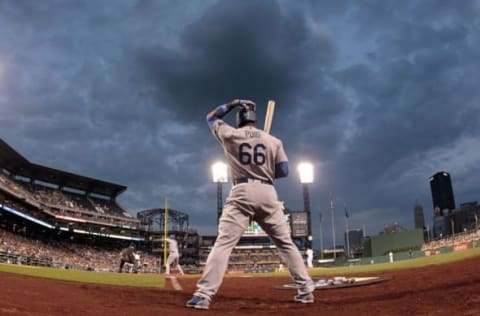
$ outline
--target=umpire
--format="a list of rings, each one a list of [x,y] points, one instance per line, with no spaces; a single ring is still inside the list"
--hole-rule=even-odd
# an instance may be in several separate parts
[[[134,265],[134,270],[135,268],[135,246],[132,242],[129,246],[129,247],[122,249],[122,250],[120,254],[121,256],[119,270],[118,272],[121,273],[126,262],[127,263]]]

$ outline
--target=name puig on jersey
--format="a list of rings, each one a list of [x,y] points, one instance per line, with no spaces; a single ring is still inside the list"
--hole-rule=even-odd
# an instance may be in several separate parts
[[[245,132],[245,137],[252,138],[260,138],[261,134],[260,131],[248,130],[243,131]]]

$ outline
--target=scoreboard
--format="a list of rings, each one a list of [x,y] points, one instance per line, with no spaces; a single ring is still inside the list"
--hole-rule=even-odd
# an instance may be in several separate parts
[[[267,235],[256,221],[252,221],[248,227],[246,229],[243,236],[245,237],[248,236],[248,237],[255,236],[267,236]],[[290,231],[291,233],[291,227],[290,220],[291,214],[289,213],[285,213],[287,214],[284,214],[285,221],[286,221]]]
[[[292,212],[291,215],[291,227],[292,237],[307,237],[308,235],[308,216],[307,212]]]

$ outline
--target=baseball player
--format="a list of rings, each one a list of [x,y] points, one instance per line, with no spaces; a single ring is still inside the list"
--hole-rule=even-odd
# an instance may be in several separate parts
[[[122,249],[121,254],[120,252],[121,257],[120,262],[119,273],[122,273],[125,263],[126,265],[127,262],[132,269],[135,263],[135,246],[132,242],[127,248]]]
[[[172,235],[165,239],[168,243],[169,253],[166,264],[166,275],[170,275],[170,267],[172,264],[176,264],[176,266],[180,274],[183,275],[184,273],[182,268],[179,262],[180,254],[179,256],[178,244],[176,240],[175,241],[175,236]]]
[[[232,177],[233,185],[225,204],[219,223],[217,239],[207,259],[203,274],[197,284],[197,288],[192,297],[185,305],[190,308],[203,309],[209,309],[210,302],[222,283],[232,249],[235,247],[251,220],[256,221],[269,236],[274,243],[289,269],[291,275],[298,288],[298,293],[294,298],[294,302],[307,303],[314,303],[313,293],[315,286],[307,271],[301,254],[291,238],[283,212],[283,204],[278,200],[276,191],[273,185],[274,179],[288,176],[288,160],[281,141],[256,127],[256,106],[254,102],[247,100],[234,100],[227,104],[221,105],[207,114],[207,122],[214,136],[223,147]],[[237,128],[228,125],[221,119],[236,107],[240,108],[237,114]]]
[[[280,259],[279,265],[278,268],[278,272],[284,272],[285,270],[285,260],[282,255],[279,255]]]
[[[313,250],[310,248],[309,247],[306,251],[307,259],[307,267],[309,268],[313,268]]]

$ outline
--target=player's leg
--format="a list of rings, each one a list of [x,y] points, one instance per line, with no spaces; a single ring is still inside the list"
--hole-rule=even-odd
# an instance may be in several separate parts
[[[302,295],[313,292],[315,288],[314,284],[309,275],[300,252],[297,247],[293,242],[284,216],[281,203],[277,201],[276,192],[267,192],[271,189],[265,189],[266,201],[270,200],[270,203],[263,203],[262,210],[257,211],[255,219],[262,228],[271,238],[281,255],[284,259],[295,282],[299,287],[298,293]]]
[[[126,272],[131,273],[132,273],[133,265],[131,262],[126,262],[124,265]]]
[[[181,275],[184,275],[184,272],[180,264],[180,258],[178,254],[176,258],[175,262],[176,260],[176,265],[178,270]]]
[[[307,258],[307,264],[308,268],[313,268],[313,257],[309,254]]]
[[[217,238],[213,248],[208,256],[202,277],[197,283],[197,289],[194,295],[210,299],[215,295],[223,280],[224,274],[227,268],[230,255],[233,249],[240,239],[249,223],[249,216],[237,208],[231,201],[227,200],[220,219]]]
[[[125,262],[126,261],[122,258],[121,258],[120,262],[119,271],[117,272],[121,273],[123,269]]]
[[[174,256],[171,254],[170,253],[167,259],[166,266],[166,274],[169,275],[170,273],[170,268],[174,260]]]
[[[315,288],[306,268],[302,257],[297,247],[293,242],[290,236],[282,211],[274,213],[271,218],[267,218],[265,222],[259,223],[263,230],[269,235],[279,251],[285,259],[285,261],[292,277],[295,282],[299,287],[297,292],[301,295],[307,294],[313,292]]]

